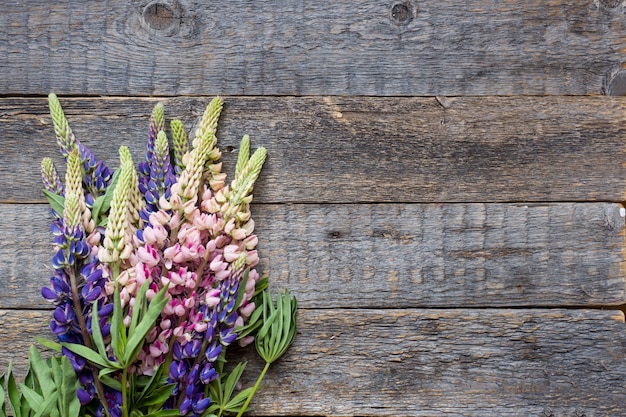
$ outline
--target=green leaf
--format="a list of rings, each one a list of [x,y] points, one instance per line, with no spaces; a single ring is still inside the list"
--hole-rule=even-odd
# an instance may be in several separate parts
[[[129,328],[129,334],[134,334],[136,327],[138,323],[141,319],[144,313],[145,307],[147,302],[146,294],[151,282],[147,280],[139,289],[132,310],[131,318],[131,322]]]
[[[250,393],[254,391],[254,387],[250,387],[241,391],[232,399],[224,406],[224,410],[230,412],[234,413],[239,412],[241,408],[245,402]],[[247,408],[244,412],[249,411]]]
[[[180,415],[180,410],[176,409],[172,410],[161,410],[147,414],[143,417],[179,417]]]
[[[97,352],[83,345],[70,343],[63,343],[62,345],[69,350],[81,356],[90,362],[97,366],[101,368],[105,368],[109,367],[109,362],[101,357]]]
[[[148,395],[155,390],[158,386],[163,385],[167,383],[167,378],[163,378],[162,376],[164,368],[163,363],[162,363],[148,380],[144,383],[140,383],[139,386],[143,385],[143,389],[137,398],[138,402],[143,398]]]
[[[7,391],[9,399],[9,404],[14,417],[22,417],[21,408],[21,400],[20,396],[15,380],[14,376],[12,372],[12,360],[9,363],[7,374]]]
[[[5,392],[5,385],[6,379],[4,374],[0,378],[0,417],[7,417],[6,413]]]
[[[245,290],[249,275],[249,269],[246,269],[242,278],[238,286],[238,291],[236,300],[234,306],[234,310],[238,310],[241,305],[243,298],[245,294]]]
[[[109,211],[115,187],[118,181],[121,170],[119,167],[113,174],[111,182],[106,191],[104,195],[101,196],[96,199],[92,208],[92,217],[98,225],[102,225],[99,221],[99,217],[105,213]],[[109,219],[106,216],[105,219]]]
[[[40,417],[46,415],[50,415],[53,411],[56,405],[58,395],[59,394],[55,391],[54,395],[47,396],[41,405],[39,411],[32,417]]]
[[[76,395],[76,392],[78,388],[78,382],[76,374],[69,359],[64,355],[61,359],[62,381],[60,392],[61,398],[61,404],[63,411],[62,415],[68,417],[73,416],[77,416],[80,408],[80,403]]]
[[[18,385],[19,386],[23,396],[26,400],[31,408],[36,412],[40,411],[44,401],[44,397],[39,394],[34,390],[23,383]]]
[[[104,376],[99,376],[99,379],[103,384],[108,386],[118,391],[121,391],[122,386],[120,382],[120,381],[117,380],[108,375],[102,375]]]
[[[41,345],[48,348],[60,353],[62,352],[62,348],[61,344],[51,341],[51,340],[39,337],[35,337],[35,340]]]
[[[225,384],[224,385],[224,392],[222,397],[224,401],[222,402],[228,402],[231,398],[237,383],[241,377],[246,366],[248,362],[241,362],[232,370],[228,376]]]
[[[106,349],[102,335],[101,331],[99,318],[98,313],[98,303],[97,301],[93,303],[92,318],[92,338],[100,356],[104,359],[108,359]]]
[[[255,287],[255,292],[253,298],[255,298],[262,294],[269,286],[269,277],[265,276],[256,282]]]
[[[296,334],[296,321],[297,301],[295,297],[290,297],[287,290],[283,296],[278,294],[275,308],[271,297],[263,292],[263,315],[264,325],[256,336],[255,345],[260,356],[268,363],[272,363],[285,353],[288,348],[292,343]]]
[[[53,393],[56,388],[50,373],[49,367],[41,357],[38,351],[34,345],[31,345],[29,349],[29,368],[33,371],[43,394],[44,398]]]
[[[110,332],[111,338],[111,344],[114,355],[117,361],[125,366],[129,363],[123,360],[125,351],[125,344],[124,340],[126,335],[126,329],[123,322],[123,310],[121,304],[120,293],[118,288],[116,286],[114,293],[114,307],[111,322]]]
[[[276,315],[272,314],[273,310],[273,305],[270,297],[265,291],[263,294],[263,302],[261,306],[263,313],[263,325],[257,334],[257,338],[263,339],[269,331],[274,321],[278,318]]]
[[[169,300],[165,297],[168,286],[164,286],[153,298],[144,317],[138,325],[128,341],[124,358],[124,364],[131,364],[137,357],[142,347],[146,335],[153,327],[156,320]]]
[[[154,406],[161,407],[169,398],[175,388],[175,384],[170,384],[161,386],[156,389],[136,405],[138,406]]]
[[[237,339],[241,339],[253,333],[259,329],[263,323],[260,319],[263,312],[262,306],[257,307],[249,318],[247,322],[244,326],[236,327],[234,330],[238,335]]]
[[[61,196],[45,189],[42,190],[52,208],[57,214],[61,216],[63,215],[65,199]]]

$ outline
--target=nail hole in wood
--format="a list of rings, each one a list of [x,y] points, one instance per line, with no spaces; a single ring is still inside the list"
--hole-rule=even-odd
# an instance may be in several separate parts
[[[337,239],[341,237],[341,232],[339,231],[332,231],[328,233],[328,236],[332,239]]]
[[[397,25],[406,25],[410,23],[414,16],[415,11],[413,5],[409,2],[402,2],[393,4],[390,9],[390,18],[393,23]]]

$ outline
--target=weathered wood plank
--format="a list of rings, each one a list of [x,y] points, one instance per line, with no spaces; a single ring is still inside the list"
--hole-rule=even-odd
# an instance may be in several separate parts
[[[626,287],[624,249],[624,219],[621,205],[605,203],[563,203],[543,205],[491,204],[400,205],[396,204],[347,205],[255,205],[253,209],[260,243],[261,270],[268,274],[276,287],[287,287],[298,295],[302,305],[310,308],[359,307],[567,306],[616,305],[626,302]],[[39,288],[48,282],[52,252],[47,233],[49,217],[44,205],[0,205],[0,236],[0,276],[4,277],[0,291],[0,307],[44,308],[49,305],[39,296]]]
[[[220,3],[195,0],[121,1],[93,2],[35,0],[26,4],[5,1],[0,19],[0,59],[1,65],[0,90],[5,94],[41,94],[53,90],[63,94],[172,95],[208,93],[260,95],[527,95],[600,94],[624,59],[626,32],[622,2],[581,0],[567,2],[478,0],[463,2],[446,0],[396,1],[368,0],[357,3],[345,0],[329,2],[269,1],[233,1]]]
[[[626,401],[626,337],[622,312],[591,310],[397,310],[300,310],[298,316],[299,334],[286,356],[272,367],[253,403],[257,415],[477,416],[489,416],[552,415],[556,417],[621,415]],[[26,360],[24,355],[34,335],[44,335],[49,313],[40,311],[4,311],[0,311],[0,370],[13,358],[18,373],[23,376]],[[250,354],[247,374],[250,379],[259,374],[260,364],[256,355]]]
[[[269,158],[254,195],[257,202],[404,202],[623,201],[626,188],[626,147],[626,99],[599,97],[516,97],[432,98],[360,98],[228,97],[219,133],[226,173],[232,172],[239,140],[245,132],[252,136],[254,146],[266,146],[269,151]],[[43,201],[37,161],[45,156],[58,156],[45,99],[0,99],[0,126],[3,132],[3,148],[0,154],[0,202]],[[123,144],[130,146],[137,160],[144,157],[148,117],[156,100],[129,98],[100,98],[96,99],[61,99],[77,137],[113,166],[117,166],[117,148]],[[181,117],[191,130],[210,98],[165,98],[167,117]]]

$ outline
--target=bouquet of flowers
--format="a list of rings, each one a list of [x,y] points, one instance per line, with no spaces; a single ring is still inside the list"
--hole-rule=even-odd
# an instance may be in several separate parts
[[[295,338],[296,299],[285,292],[274,299],[267,293],[268,281],[254,269],[259,260],[250,208],[253,187],[268,154],[263,147],[250,154],[250,138],[244,135],[240,145],[234,178],[227,186],[215,132],[224,101],[218,97],[209,102],[190,145],[182,121],[170,121],[171,145],[165,130],[164,105],[155,105],[149,125],[146,160],[135,166],[127,146],[119,149],[120,167],[113,172],[74,136],[56,95],[50,94],[49,105],[57,141],[67,165],[63,182],[49,157],[40,164],[45,193],[55,218],[51,226],[55,251],[52,260],[54,273],[41,295],[55,306],[49,326],[59,341],[39,339],[41,344],[59,353],[45,361],[33,346],[29,353],[29,371],[23,383],[18,385],[10,369],[0,382],[7,392],[11,410],[15,417],[36,416],[218,416],[244,413],[270,364],[283,354]],[[246,363],[229,364],[237,359],[226,349],[234,345],[245,346],[253,343],[266,365],[253,386],[243,389],[239,385]],[[4,390],[0,390],[0,416],[5,415]]]

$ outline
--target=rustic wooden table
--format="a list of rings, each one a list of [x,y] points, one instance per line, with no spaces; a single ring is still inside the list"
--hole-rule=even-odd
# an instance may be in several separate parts
[[[0,165],[0,370],[13,358],[19,375],[34,336],[47,334],[50,307],[38,294],[49,278],[51,250],[46,228],[51,218],[40,189],[39,160],[47,155],[60,163],[44,96],[57,92],[78,138],[115,167],[115,149],[126,143],[137,159],[143,154],[149,113],[157,100],[165,102],[167,117],[181,117],[190,129],[213,94],[225,95],[225,109],[218,135],[226,172],[232,172],[241,135],[250,133],[254,145],[267,147],[270,156],[255,192],[254,214],[260,241],[261,270],[269,274],[275,288],[287,287],[300,298],[299,336],[286,357],[272,369],[254,403],[256,415],[481,416],[626,416],[626,327],[619,306],[626,303],[625,216],[626,168],[626,23],[626,4],[615,0],[554,2],[538,0],[317,1],[271,0],[215,2],[187,0],[97,1],[0,0],[0,124],[2,131]]]

